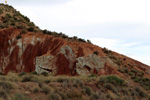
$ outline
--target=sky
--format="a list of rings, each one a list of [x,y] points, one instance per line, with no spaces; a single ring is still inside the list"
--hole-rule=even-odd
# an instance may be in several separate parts
[[[12,5],[14,7],[23,14],[27,16],[38,26],[42,29],[47,29],[51,31],[62,32],[70,36],[78,36],[78,37],[91,40],[93,44],[95,44],[101,47],[105,47],[109,49],[130,57],[142,62],[150,66],[150,51],[149,53],[150,47],[150,12],[149,14],[150,6],[150,0],[7,0],[8,4]],[[6,0],[0,0],[3,4]]]

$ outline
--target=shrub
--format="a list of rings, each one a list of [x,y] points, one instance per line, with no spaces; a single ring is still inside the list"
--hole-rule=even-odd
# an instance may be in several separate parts
[[[62,34],[62,38],[68,38],[68,36],[64,34]]]
[[[5,18],[11,18],[13,17],[9,14],[7,14],[6,13]]]
[[[80,91],[71,91],[73,92],[68,92],[67,94],[68,98],[75,99],[79,100],[77,99],[81,98],[82,94]]]
[[[33,27],[29,27],[28,30],[30,32],[34,32],[34,28]]]
[[[21,72],[18,76],[22,76],[27,74],[25,72]]]
[[[122,63],[123,62],[119,59],[118,58],[115,62],[116,64],[120,66]]]
[[[48,100],[61,100],[61,98],[59,94],[53,93],[52,95],[51,93],[48,97]]]
[[[10,89],[11,91],[13,89],[13,85],[11,83],[7,82],[0,82],[0,87],[8,93],[10,93]]]
[[[93,54],[98,55],[100,53],[98,51],[94,51]]]
[[[47,86],[43,86],[42,88],[42,92],[46,94],[49,94],[50,92],[50,88]]]
[[[47,31],[47,33],[45,34],[52,35],[52,32],[51,31]]]
[[[102,83],[106,83],[106,77],[102,76],[101,78],[100,76],[99,82]]]
[[[96,74],[92,74],[87,77],[97,77],[97,75]]]
[[[78,40],[82,42],[87,42],[83,39],[79,38]]]
[[[38,93],[39,91],[38,87],[37,89],[36,87],[33,91],[34,93]]]
[[[52,81],[48,79],[44,81],[46,84],[50,83]]]
[[[129,72],[128,68],[124,68],[124,72],[127,73]]]
[[[17,40],[21,38],[21,35],[19,35],[17,36],[16,37]]]
[[[7,98],[7,94],[5,90],[0,90],[0,98],[4,100],[8,99]]]
[[[60,97],[61,95],[62,100],[66,100],[67,97],[64,93],[60,92],[59,93]]]
[[[76,36],[74,36],[73,39],[76,40],[79,38]]]
[[[108,83],[104,84],[104,87],[110,90],[113,90],[113,88],[112,84]]]
[[[43,87],[43,83],[39,82],[38,81],[38,85],[41,89]]]
[[[31,76],[25,76],[24,78],[23,76],[22,82],[27,82],[31,81]]]
[[[104,53],[109,54],[111,53],[111,51],[104,47],[102,50]]]
[[[22,78],[22,82],[38,82],[38,78],[34,76],[30,75],[27,75]]]
[[[99,82],[103,83],[108,82],[106,83],[111,83],[115,85],[122,85],[124,81],[124,80],[116,76],[112,76],[114,75],[110,76],[106,76],[100,77],[100,78]]]
[[[118,59],[113,55],[109,55],[109,59],[110,58],[116,61]]]
[[[135,69],[131,69],[131,72],[135,73],[139,72]]]
[[[46,29],[42,31],[44,33],[42,34],[47,34],[47,30]]]
[[[42,72],[41,75],[46,76],[48,76],[48,73],[46,72]]]
[[[124,73],[124,70],[120,68],[117,70],[122,73]]]
[[[98,100],[99,99],[99,95],[98,95],[94,93],[94,94],[91,95],[91,100]]]
[[[140,72],[137,74],[139,77],[143,77],[144,73],[145,72]]]
[[[91,41],[89,40],[86,41],[91,44]]]
[[[85,90],[86,94],[90,96],[92,92],[91,93],[91,88],[87,87],[85,87]]]
[[[37,75],[37,72],[35,71],[30,73],[31,74]]]
[[[19,33],[21,34],[25,34],[26,32],[26,30],[23,30]]]
[[[120,71],[122,73],[128,73],[129,72],[128,68],[119,68],[118,71]]]
[[[135,87],[135,91],[142,97],[145,97],[146,96],[145,92],[138,87]]]
[[[16,94],[12,100],[32,100],[26,96],[22,94]]]
[[[65,78],[59,78],[58,77],[57,82],[65,82],[63,81],[68,82],[69,82],[69,79]]]
[[[0,14],[3,14],[3,10],[1,8],[0,10]]]

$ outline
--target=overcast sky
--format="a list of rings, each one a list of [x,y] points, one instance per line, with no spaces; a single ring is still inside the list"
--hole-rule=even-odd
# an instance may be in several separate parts
[[[7,0],[9,4],[15,7],[19,11],[23,14],[27,16],[38,26],[42,29],[47,29],[53,31],[62,32],[70,36],[77,36],[82,38],[91,40],[95,44],[99,45],[101,47],[105,47],[125,55],[131,57],[144,63],[150,65],[150,51],[149,53],[150,47],[150,12],[149,14],[150,6],[150,0]],[[0,2],[4,2],[6,0],[1,0]]]

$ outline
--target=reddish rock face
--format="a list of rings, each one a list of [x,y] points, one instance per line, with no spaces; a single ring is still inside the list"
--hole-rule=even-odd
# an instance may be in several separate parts
[[[93,45],[89,43],[85,43],[76,41],[77,42],[69,41],[67,40],[59,37],[55,37],[50,35],[46,35],[41,33],[34,33],[30,32],[21,35],[21,38],[16,38],[20,33],[21,30],[10,28],[6,29],[0,30],[0,72],[4,73],[8,73],[9,71],[18,72],[30,72],[35,71],[36,67],[40,66],[43,70],[48,70],[54,74],[57,75],[84,75],[95,74],[99,75],[116,74],[117,74],[121,76],[123,75],[118,71],[119,66],[112,61],[102,50],[100,47]],[[149,66],[143,64],[130,58],[126,57],[114,52],[112,52],[116,57],[120,57],[121,59],[126,58],[126,59],[121,66],[126,65],[129,63],[132,65],[126,67],[131,67],[131,66],[136,69],[142,71],[149,73],[148,68],[149,70]],[[98,55],[92,53],[95,51],[98,51]]]
[[[56,65],[58,68],[57,74],[55,75],[60,75],[65,74],[66,75],[70,75],[71,73],[70,74],[69,62],[63,54],[60,54],[57,56],[58,58],[56,62]],[[62,66],[63,66],[63,67],[62,68]]]

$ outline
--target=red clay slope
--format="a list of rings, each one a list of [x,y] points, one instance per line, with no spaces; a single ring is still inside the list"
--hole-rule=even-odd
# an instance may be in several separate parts
[[[9,29],[4,29],[0,30],[0,72],[4,73],[8,73],[9,71],[16,72],[31,72],[35,71],[35,58],[38,57],[43,57],[49,55],[51,55],[55,57],[56,63],[54,64],[57,70],[55,72],[56,75],[64,75],[62,74],[71,75],[79,75],[79,71],[78,74],[76,68],[78,62],[76,58],[88,57],[91,53],[92,55],[94,51],[98,51],[98,55],[104,62],[104,66],[97,70],[94,67],[92,70],[90,66],[84,66],[84,70],[82,71],[86,70],[90,72],[90,74],[104,75],[111,74],[117,74],[123,77],[122,73],[120,73],[116,64],[112,63],[107,55],[103,52],[102,48],[99,47],[89,43],[85,43],[76,41],[77,42],[69,41],[68,40],[62,38],[49,35],[47,35],[40,33],[34,33],[30,32],[21,35],[20,39],[17,40],[17,36],[19,35],[21,30],[12,28],[7,28]],[[144,71],[145,72],[147,77],[148,77],[149,71],[148,73],[149,66],[146,65],[127,57],[114,52],[112,52],[114,56],[118,57],[122,60],[122,64],[120,66],[126,65],[127,68],[132,69],[136,69],[140,71]],[[68,58],[63,54],[59,53],[62,47],[64,47],[67,46],[71,47],[72,51],[74,54],[73,56],[75,57],[74,62],[72,59]],[[66,51],[69,49],[65,49],[66,54],[69,58],[69,52],[71,51]],[[72,68],[69,67],[70,62],[72,62]]]

